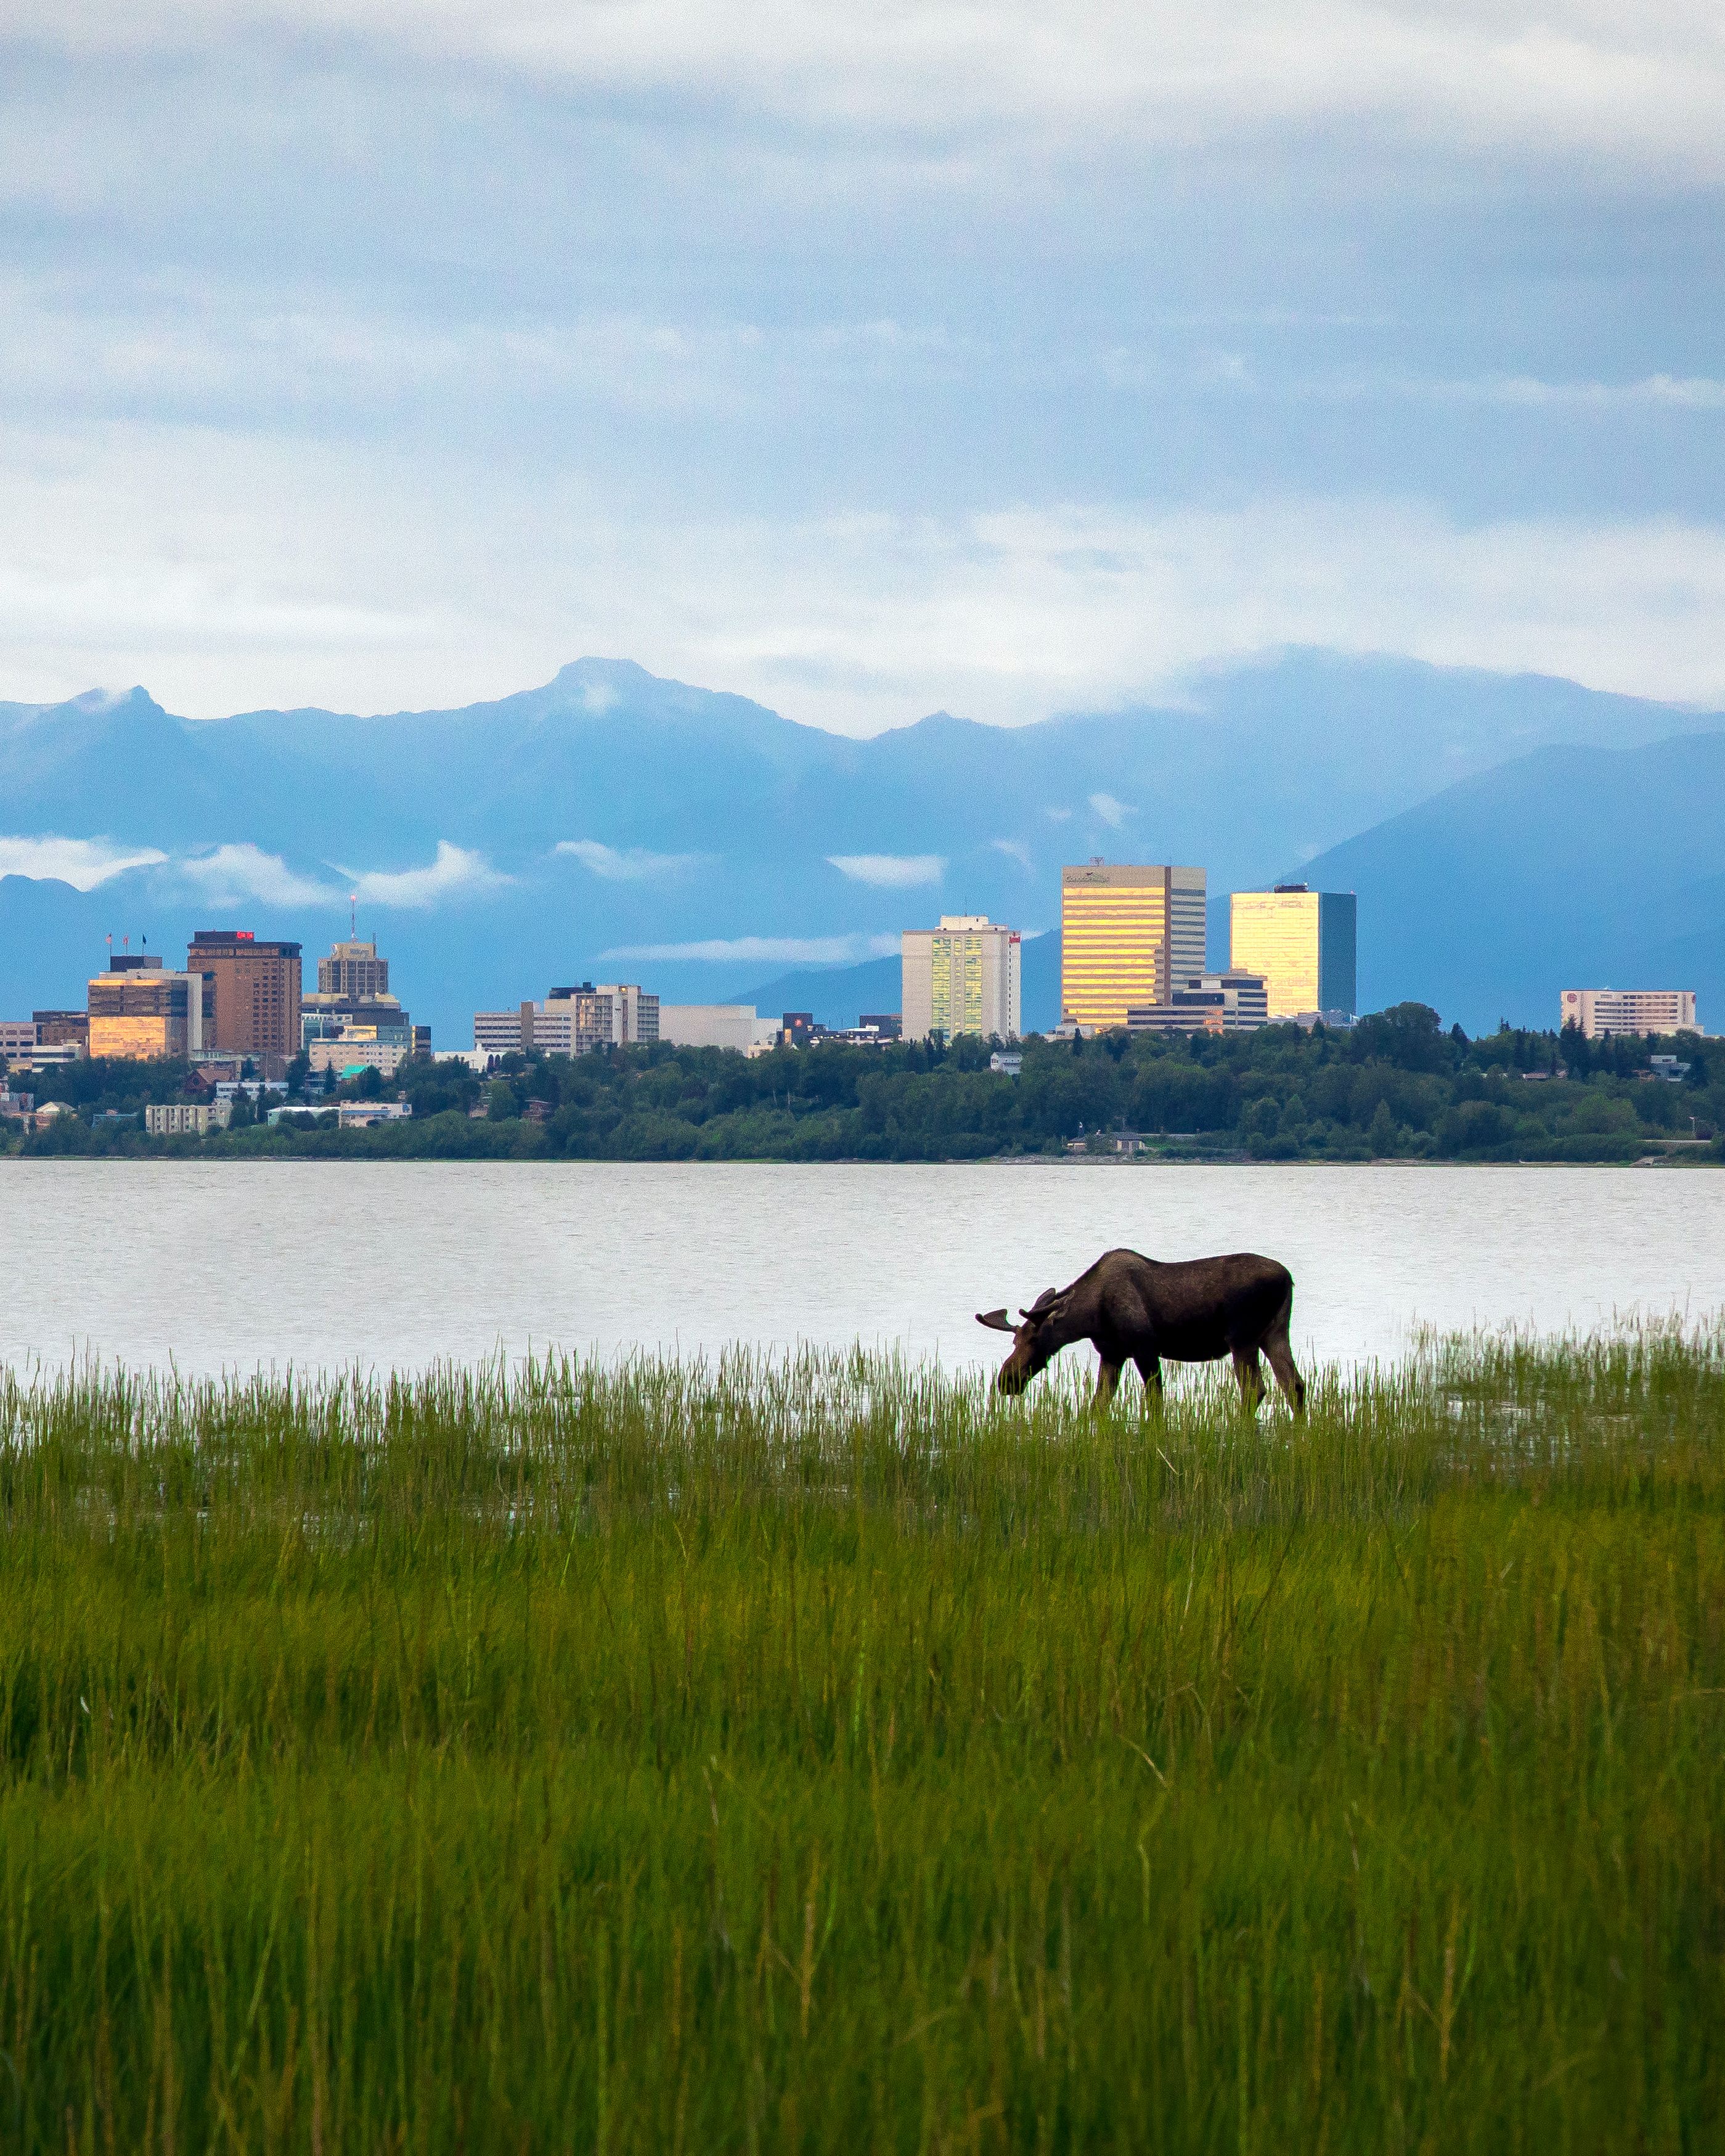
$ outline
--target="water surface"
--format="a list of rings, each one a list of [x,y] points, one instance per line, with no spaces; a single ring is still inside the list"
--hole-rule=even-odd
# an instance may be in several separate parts
[[[889,1344],[955,1363],[998,1361],[1004,1343],[976,1327],[972,1313],[1063,1283],[1113,1244],[1170,1259],[1248,1247],[1281,1258],[1296,1276],[1296,1344],[1304,1360],[1395,1357],[1416,1322],[1452,1327],[1509,1321],[1586,1328],[1635,1312],[1713,1310],[1725,1283],[1725,1179],[1703,1171],[1527,1168],[732,1165],[13,1162],[0,1168],[0,1361],[60,1364],[79,1353],[191,1371],[362,1364],[406,1368],[542,1349],[715,1348],[728,1342]]]

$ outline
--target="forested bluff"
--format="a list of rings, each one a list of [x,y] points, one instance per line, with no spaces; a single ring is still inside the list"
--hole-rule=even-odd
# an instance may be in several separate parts
[[[1421,1004],[1404,1004],[1343,1030],[1276,1025],[1240,1035],[1171,1038],[1114,1032],[1081,1040],[1026,1040],[1018,1076],[990,1070],[991,1044],[979,1040],[875,1049],[825,1044],[748,1059],[732,1051],[653,1045],[567,1059],[510,1057],[487,1078],[459,1063],[414,1059],[387,1083],[368,1072],[330,1098],[406,1097],[412,1118],[369,1129],[338,1131],[329,1104],[270,1127],[240,1102],[234,1127],[204,1137],[148,1137],[133,1117],[146,1101],[184,1098],[185,1065],[89,1061],[18,1081],[77,1111],[39,1132],[0,1124],[0,1148],[22,1157],[569,1158],[610,1160],[941,1161],[1008,1158],[1629,1162],[1661,1153],[1675,1161],[1717,1162],[1725,1112],[1725,1042],[1692,1035],[1589,1042],[1579,1035],[1507,1029],[1471,1040]],[[1652,1066],[1656,1054],[1688,1066],[1674,1081]]]

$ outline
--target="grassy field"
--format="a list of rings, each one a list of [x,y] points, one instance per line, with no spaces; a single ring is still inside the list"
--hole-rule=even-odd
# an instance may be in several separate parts
[[[865,1358],[538,1369],[396,1383],[172,1389],[91,1372],[0,1391],[0,2145],[9,2150],[1686,2149],[1717,2147],[1725,2099],[1725,1336],[1651,1332],[1594,1343],[1435,1345],[1414,1368],[1315,1390],[1311,1423],[1243,1424],[1219,1385],[1188,1380],[1160,1422],[1090,1419],[1060,1392],[997,1409],[978,1386]]]

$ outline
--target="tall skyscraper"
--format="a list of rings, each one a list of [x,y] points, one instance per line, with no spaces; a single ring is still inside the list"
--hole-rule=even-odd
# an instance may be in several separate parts
[[[901,939],[902,1038],[916,1042],[937,1033],[947,1040],[965,1034],[1014,1038],[1021,1032],[1020,934],[981,916],[942,916],[936,931],[904,932]]]
[[[248,1055],[280,1055],[292,1058],[300,1049],[301,945],[295,942],[260,941],[248,931],[196,932],[187,957],[187,971],[203,973],[214,986],[213,1045],[217,1050]]]
[[[1063,1020],[1086,1026],[1124,1027],[1129,1007],[1166,1004],[1174,979],[1200,975],[1206,970],[1206,871],[1197,866],[1109,864],[1097,858],[1085,865],[1063,867],[1061,902],[1061,1006]]]
[[[335,942],[328,957],[318,961],[318,993],[341,997],[357,1003],[389,993],[389,962],[378,957],[375,942],[349,941]]]
[[[1353,1016],[1357,1009],[1356,968],[1357,901],[1354,893],[1314,892],[1303,884],[1286,884],[1266,891],[1236,891],[1230,898],[1230,962],[1233,968],[1263,976],[1270,1019],[1285,1019],[1310,1013]]]

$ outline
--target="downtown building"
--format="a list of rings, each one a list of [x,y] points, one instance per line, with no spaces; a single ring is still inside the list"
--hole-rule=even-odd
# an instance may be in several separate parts
[[[389,990],[389,962],[378,957],[375,942],[353,942],[335,943],[329,956],[318,962],[318,988],[300,999],[300,1045],[314,1070],[342,1072],[370,1065],[389,1078],[411,1055],[430,1053],[430,1029],[412,1025],[409,1014]]]
[[[1101,1029],[1127,1026],[1129,1009],[1167,1004],[1175,982],[1202,975],[1206,966],[1207,879],[1203,868],[1188,865],[1110,864],[1096,857],[1083,865],[1062,867],[1060,1014],[1063,1025]]]
[[[1560,994],[1561,1026],[1574,1025],[1589,1040],[1616,1034],[1657,1035],[1697,1030],[1696,995],[1693,991],[1663,990],[1616,991],[1608,988],[1592,990],[1565,990]]]
[[[729,1050],[750,1055],[764,1051],[777,1043],[781,1029],[779,1022],[760,1017],[754,1004],[671,1004],[660,1003],[658,1013],[658,1039],[673,1045]]]
[[[934,1035],[947,1041],[966,1034],[1015,1040],[1021,1033],[1021,938],[1019,933],[981,916],[942,916],[934,931],[904,932],[901,939],[901,1037],[916,1042]]]
[[[203,974],[213,990],[213,1028],[204,1046],[249,1058],[290,1060],[300,1050],[301,944],[293,942],[261,940],[248,931],[201,931],[195,933],[187,953],[187,971]]]
[[[1357,1010],[1357,901],[1354,893],[1315,892],[1304,885],[1290,883],[1266,891],[1235,892],[1230,898],[1230,969],[1261,977],[1265,983],[1268,1015],[1271,1021],[1320,1019],[1327,1024],[1351,1024]]]
[[[1176,980],[1165,1003],[1128,1007],[1127,1029],[1165,1034],[1226,1034],[1253,1030],[1266,1023],[1269,1015],[1266,985],[1261,975],[1231,971],[1222,973],[1202,973]]]
[[[197,1057],[209,1046],[214,1017],[214,990],[207,976],[199,971],[167,972],[159,955],[139,953],[110,957],[108,971],[87,983],[86,1040],[90,1057],[143,1060]]]
[[[537,1053],[574,1057],[603,1048],[655,1043],[660,1039],[660,998],[633,983],[583,984],[553,988],[542,1002],[525,1001],[511,1010],[475,1013],[474,1041],[475,1051],[495,1055]]]

